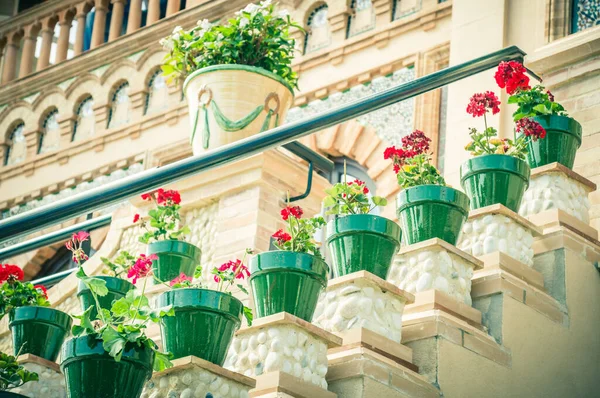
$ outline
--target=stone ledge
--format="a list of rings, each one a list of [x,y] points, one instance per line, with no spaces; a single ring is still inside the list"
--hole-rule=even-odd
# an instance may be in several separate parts
[[[364,279],[375,284],[384,292],[389,292],[395,295],[403,297],[406,300],[406,304],[410,304],[414,302],[415,298],[413,294],[399,288],[393,284],[367,271],[360,271],[329,280],[327,288],[327,292],[331,290],[335,287],[352,282],[354,282],[359,279]]]
[[[594,228],[575,217],[560,209],[551,209],[536,214],[532,214],[526,217],[541,228],[545,234],[553,231],[556,226],[563,226],[590,240],[598,240],[598,231]]]
[[[533,249],[536,256],[551,251],[567,248],[583,256],[589,261],[593,263],[600,262],[600,241],[583,236],[564,225],[558,226],[551,229],[547,230],[544,236],[535,240],[533,244]]]
[[[564,174],[568,177],[578,182],[587,187],[589,192],[597,190],[597,185],[593,182],[563,165],[557,162],[554,162],[549,164],[535,168],[531,170],[531,178],[546,174],[555,172],[559,172]]]
[[[369,378],[389,387],[387,394],[381,397],[409,396],[422,398],[429,397],[440,397],[440,391],[432,385],[420,374],[380,354],[365,347],[358,347],[338,354],[330,355],[330,370],[327,377],[331,389],[335,391],[336,382],[354,378]],[[371,398],[373,394],[368,395],[368,388],[364,385],[365,395],[358,391],[354,392],[352,396],[338,395],[340,397],[349,398],[358,397]]]
[[[449,252],[456,255],[469,262],[473,264],[475,270],[483,268],[483,262],[475,257],[461,250],[457,247],[441,239],[437,238],[433,238],[412,245],[404,246],[400,249],[399,254],[407,254],[417,252],[425,249],[429,249],[438,247],[444,249]]]
[[[27,363],[36,364],[40,366],[45,367],[54,371],[58,373],[62,373],[59,364],[48,360],[38,356],[30,354],[24,354],[17,357],[17,362],[20,364],[25,364]]]
[[[457,300],[445,293],[433,289],[423,292],[417,293],[415,303],[406,307],[404,312],[403,321],[408,318],[407,315],[416,315],[424,311],[435,310],[440,310],[465,321],[477,328],[482,328],[481,323],[481,312],[476,309]]]
[[[315,385],[283,372],[271,372],[256,377],[256,387],[249,392],[250,398],[264,397],[270,394],[281,392],[289,395],[295,398],[335,398],[336,394]]]
[[[493,204],[495,205],[488,206],[474,210],[469,211],[469,220],[481,217],[487,215],[503,215],[509,218],[519,224],[526,229],[531,230],[533,236],[537,237],[542,235],[542,231],[534,224],[530,221],[511,210],[501,204]]]
[[[441,337],[453,343],[463,347],[497,363],[503,366],[510,367],[512,359],[510,350],[498,344],[491,336],[466,322],[456,317],[439,310],[432,310],[405,317],[403,331],[405,344],[432,337]]]
[[[408,368],[418,372],[418,368],[412,364],[412,350],[408,347],[387,338],[368,329],[362,328],[350,330],[340,334],[344,341],[343,346],[328,350],[328,358],[332,358],[332,354],[342,353],[347,350],[359,347],[363,347],[369,349],[394,361]]]
[[[496,270],[494,274],[484,275],[478,276],[473,279],[473,298],[478,298],[503,293],[535,310],[555,322],[564,325],[568,325],[568,312],[566,307],[561,304],[545,292],[527,284],[527,283],[509,273],[502,270]]]
[[[245,334],[253,332],[265,327],[269,327],[279,325],[290,325],[299,327],[305,330],[316,338],[323,340],[327,343],[328,348],[332,348],[340,346],[342,343],[342,338],[324,330],[304,320],[286,312],[282,312],[267,317],[259,318],[253,320],[253,325],[249,327],[242,327],[236,334],[236,336],[242,336]]]
[[[253,388],[256,383],[254,379],[232,371],[195,356],[187,356],[170,361],[173,363],[173,367],[162,371],[153,373],[153,377],[158,377],[170,374],[175,371],[182,370],[190,368],[199,367],[209,371],[215,374],[237,382],[246,386]]]
[[[502,252],[496,252],[480,256],[485,265],[484,269],[476,272],[472,281],[479,276],[487,275],[490,271],[503,270],[528,283],[542,290],[544,289],[544,281],[543,276],[541,273],[517,260]]]

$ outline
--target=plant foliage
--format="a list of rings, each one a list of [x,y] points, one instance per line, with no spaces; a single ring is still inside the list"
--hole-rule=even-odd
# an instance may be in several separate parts
[[[38,381],[39,379],[38,374],[34,372],[30,372],[17,362],[16,357],[0,352],[0,391],[5,391],[22,386],[24,384],[31,381]]]

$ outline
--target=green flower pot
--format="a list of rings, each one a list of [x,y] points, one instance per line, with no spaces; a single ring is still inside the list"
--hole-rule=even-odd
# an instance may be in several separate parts
[[[9,327],[12,332],[14,355],[30,354],[35,355],[54,362],[59,354],[62,345],[69,331],[72,324],[72,319],[68,314],[50,307],[28,306],[16,308],[9,313]]]
[[[60,367],[65,377],[67,394],[69,398],[131,398],[140,397],[145,384],[151,377],[154,358],[154,351],[146,347],[139,347],[133,344],[124,351],[121,360],[118,362],[105,351],[101,341],[92,336],[84,335],[66,341],[61,353],[62,361]]]
[[[545,138],[529,142],[528,147],[528,163],[533,168],[539,167],[550,163],[557,162],[571,169],[574,164],[576,153],[582,142],[582,128],[579,122],[570,117],[564,116],[547,115],[545,116],[537,116],[532,119],[537,122],[546,130],[547,134]]]
[[[153,261],[153,265],[154,275],[163,282],[169,282],[178,276],[182,273],[188,276],[193,276],[196,266],[200,263],[201,255],[201,250],[197,247],[187,242],[175,240],[165,240],[148,244],[147,255],[156,254],[159,258]]]
[[[364,270],[386,279],[388,271],[400,246],[401,232],[400,227],[395,222],[383,217],[367,214],[356,214],[338,217],[327,223],[327,243],[333,258],[333,269],[335,277],[337,277]]]
[[[522,198],[529,184],[530,168],[527,162],[512,156],[491,154],[477,157],[470,159],[461,165],[460,173],[461,177],[461,184],[471,201],[471,210],[495,204],[501,204],[518,213]]]
[[[8,391],[0,391],[0,398],[28,398],[24,395]]]
[[[435,185],[421,185],[402,190],[397,197],[397,213],[402,231],[403,241],[406,245],[410,245],[433,238],[439,238],[455,246],[461,232],[463,224],[468,217],[469,205],[469,199],[464,193],[450,187]]]
[[[254,317],[259,318],[285,311],[311,323],[319,295],[326,287],[329,268],[323,260],[311,254],[286,251],[270,251],[258,254],[251,259],[250,264],[251,275],[249,281],[255,306]]]
[[[165,318],[161,326],[162,340],[166,351],[171,352],[175,359],[186,356],[193,355],[222,366],[225,360],[228,349],[235,333],[240,326],[243,313],[243,306],[241,301],[231,295],[213,290],[190,288],[182,288],[164,292],[158,297],[156,305],[160,307],[172,305],[175,312],[175,316]]]
[[[135,287],[132,283],[121,278],[109,276],[93,276],[96,278],[106,281],[106,286],[108,289],[107,295],[98,297],[99,304],[102,309],[110,310],[113,302],[125,296],[129,290],[133,290]],[[91,292],[87,286],[81,281],[79,283],[77,296],[78,296],[83,312],[92,305],[93,307],[90,314],[90,319],[94,320],[97,316],[96,304]]]

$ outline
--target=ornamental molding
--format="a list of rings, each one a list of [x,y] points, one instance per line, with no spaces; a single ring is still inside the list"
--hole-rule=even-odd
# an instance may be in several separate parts
[[[325,63],[329,63],[338,64],[342,62],[344,56],[357,52],[365,48],[375,46],[379,48],[385,48],[390,40],[407,32],[418,29],[429,30],[433,29],[438,21],[450,17],[452,13],[452,1],[445,2],[436,4],[432,7],[424,8],[412,15],[391,22],[367,32],[344,40],[340,44],[327,47],[296,58],[293,63],[293,67],[296,72],[299,72],[310,69]]]

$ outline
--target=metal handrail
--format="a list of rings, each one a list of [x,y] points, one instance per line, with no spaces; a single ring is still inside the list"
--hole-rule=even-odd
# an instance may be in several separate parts
[[[355,118],[384,107],[416,96],[495,67],[500,61],[518,60],[522,61],[525,53],[515,45],[458,65],[452,66],[425,76],[327,111],[306,119],[284,125],[268,131],[216,149],[199,156],[190,157],[159,168],[149,170],[29,211],[0,222],[0,242],[29,233],[83,214],[117,203],[129,197],[150,191],[198,173],[218,167],[288,143],[302,137]]]
[[[109,225],[113,217],[109,214],[97,217],[96,218],[72,225],[68,227],[22,242],[0,249],[0,261],[42,247],[67,240],[74,233],[81,231],[90,231]]]

